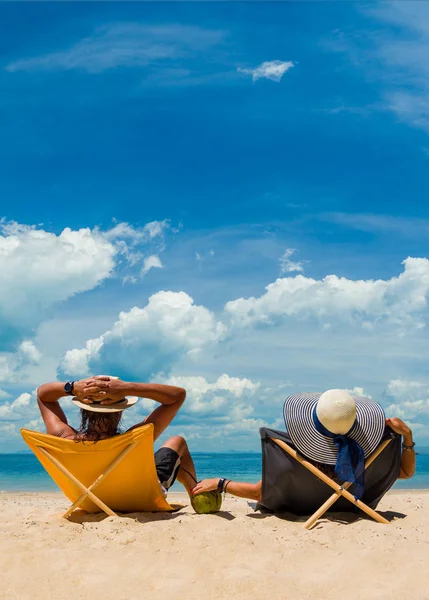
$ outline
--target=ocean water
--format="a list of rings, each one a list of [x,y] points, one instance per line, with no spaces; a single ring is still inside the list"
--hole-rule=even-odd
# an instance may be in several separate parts
[[[198,478],[223,477],[233,480],[255,482],[261,478],[261,455],[257,453],[234,452],[232,453],[194,453],[194,457]],[[57,491],[57,487],[50,478],[34,455],[30,454],[0,454],[0,491]],[[417,466],[415,476],[408,480],[401,480],[395,483],[394,489],[429,489],[429,454],[417,454]],[[183,491],[182,485],[175,483],[172,489],[176,491]]]

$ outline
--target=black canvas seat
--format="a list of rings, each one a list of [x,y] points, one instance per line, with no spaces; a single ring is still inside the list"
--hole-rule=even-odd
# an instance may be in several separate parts
[[[373,518],[381,522],[387,521],[374,511],[380,500],[398,478],[401,464],[401,436],[386,428],[379,446],[367,460],[365,474],[365,490],[361,501],[355,501],[353,496],[353,486],[327,476],[326,471],[318,469],[309,461],[299,454],[287,433],[264,428],[260,428],[262,448],[262,498],[256,509],[273,512],[288,512],[298,515],[311,515],[331,499],[329,507],[324,509],[315,520],[310,518],[306,524],[308,529],[326,510],[340,512],[356,510],[356,505]]]

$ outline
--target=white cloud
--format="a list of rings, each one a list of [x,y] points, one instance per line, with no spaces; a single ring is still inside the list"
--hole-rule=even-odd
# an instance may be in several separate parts
[[[295,254],[296,250],[291,248],[287,248],[280,259],[280,273],[282,274],[290,272],[304,272],[304,261],[292,261],[291,257]]]
[[[118,223],[104,234],[105,238],[109,240],[127,239],[131,240],[134,244],[148,241],[158,237],[162,237],[166,231],[170,228],[170,221],[166,219],[162,221],[154,221],[148,223],[142,227],[135,227],[125,222]]]
[[[346,391],[353,395],[361,396],[363,397],[372,398],[372,396],[365,392],[364,388],[358,386],[354,386],[353,388],[344,390]]]
[[[187,392],[186,400],[177,417],[161,439],[160,442],[173,435],[183,435],[194,449],[201,451],[216,451],[233,449],[251,448],[258,451],[260,445],[259,428],[265,426],[273,426],[276,421],[266,414],[267,406],[259,401],[266,394],[260,383],[246,378],[232,377],[225,373],[211,380],[201,376],[171,376],[165,379],[157,375],[156,380],[169,384],[184,387]],[[156,405],[153,401],[142,399],[136,406],[137,415],[128,411],[123,424],[127,427],[137,422],[154,409]],[[274,408],[277,415],[281,415],[282,402],[278,401]],[[284,430],[284,424],[279,427]]]
[[[34,419],[29,421],[30,422],[25,423],[23,427],[26,429],[28,429],[36,431],[43,431],[44,427],[44,424],[43,419],[39,417],[39,418]]]
[[[168,373],[172,365],[183,355],[194,356],[204,346],[217,342],[225,333],[225,326],[216,320],[215,316],[206,307],[194,305],[193,299],[184,292],[161,291],[151,296],[145,308],[134,307],[129,312],[121,312],[118,320],[113,327],[98,338],[89,340],[84,348],[67,351],[59,369],[64,373],[72,375],[85,375],[91,372],[113,372],[118,369],[123,376],[145,379],[155,372],[161,371]]]
[[[8,72],[50,70],[82,70],[92,73],[98,73],[119,67],[140,68],[147,66],[154,62],[159,63],[195,56],[221,43],[224,37],[223,32],[191,26],[172,25],[154,26],[132,23],[118,23],[99,28],[91,35],[79,41],[68,49],[53,53],[14,61],[7,66]]]
[[[1,436],[13,437],[18,436],[18,434],[16,430],[16,427],[14,423],[1,423],[0,421],[0,431],[3,435]]]
[[[157,255],[152,255],[150,256],[145,258],[141,273],[143,276],[147,274],[152,268],[163,268],[164,265],[162,263],[160,259]]]
[[[22,380],[26,367],[39,364],[41,358],[41,354],[32,341],[27,340],[22,342],[14,353],[0,353],[0,381],[10,383],[14,382],[18,380]],[[0,393],[0,398],[3,396]]]
[[[429,290],[429,260],[424,258],[407,258],[403,263],[405,267],[403,273],[389,280],[360,280],[356,281],[334,275],[329,275],[320,280],[305,277],[301,275],[278,279],[266,287],[266,293],[259,297],[241,298],[227,303],[225,309],[235,323],[245,325],[253,323],[268,323],[285,318],[303,319],[316,318],[323,323],[338,322],[344,321],[353,324],[359,324],[368,328],[379,322],[388,322],[402,326],[409,325],[424,327],[424,322],[413,320],[426,309]]]
[[[31,364],[38,364],[41,358],[41,354],[32,341],[26,340],[21,343],[19,347],[19,351],[23,358],[23,362],[27,362]]]
[[[143,264],[140,270],[140,275],[144,276],[151,267],[149,260],[149,268],[145,270],[148,260],[153,257],[144,258],[148,248],[159,253],[165,249],[165,233],[172,228],[168,219],[161,221],[153,221],[140,228],[136,228],[125,222],[118,223],[111,229],[103,233],[104,237],[113,243],[117,251],[119,260],[117,261],[120,265],[124,259],[128,267],[135,267],[140,264]],[[138,279],[134,274],[127,274],[122,279],[123,283],[137,283]],[[145,249],[145,252],[142,251],[142,245]],[[155,255],[160,263],[160,258]]]
[[[3,224],[0,236],[0,270],[2,274],[2,284],[0,292],[0,325],[7,336],[16,339],[21,331],[23,335],[30,333],[41,321],[52,306],[78,293],[92,289],[113,273],[116,250],[98,231],[92,231],[88,228],[76,231],[66,228],[58,235],[43,230],[16,224]]]
[[[241,398],[245,395],[252,395],[260,388],[260,383],[244,378],[231,377],[226,374],[222,374],[214,383],[209,383],[204,377],[198,376],[172,376],[167,379],[166,383],[187,389],[187,399],[184,408],[185,412],[198,413],[206,414],[223,408],[227,414],[235,415],[236,404],[233,400],[232,409],[228,410],[227,406],[229,398]]]
[[[285,61],[276,60],[272,61],[267,61],[255,68],[247,68],[237,67],[238,72],[249,75],[251,75],[254,82],[262,78],[264,78],[278,82],[282,79],[283,75],[294,66],[294,63],[290,61]]]
[[[21,393],[12,403],[6,402],[0,406],[0,419],[11,420],[19,419],[27,412],[27,408],[30,404],[32,398],[31,394],[27,393]]]
[[[155,248],[159,251],[164,248],[163,235],[169,226],[168,221],[154,221],[141,228],[135,228],[126,223],[119,223],[107,231],[86,228],[75,231],[67,228],[57,235],[42,229],[2,220],[0,224],[0,270],[2,274],[2,284],[0,290],[0,337],[4,348],[8,348],[25,336],[31,335],[53,307],[77,294],[91,290],[115,274],[115,270],[135,269],[145,259],[141,248]]]
[[[386,407],[386,414],[391,417],[396,416],[407,421],[416,418],[423,419],[428,426],[429,424],[429,384],[413,381],[397,379],[390,381],[386,389],[386,394],[389,399],[394,401]]]

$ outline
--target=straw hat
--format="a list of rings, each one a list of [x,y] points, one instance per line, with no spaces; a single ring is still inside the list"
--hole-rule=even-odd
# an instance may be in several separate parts
[[[91,404],[87,404],[80,401],[78,398],[74,397],[72,400],[73,404],[81,408],[92,412],[109,413],[114,413],[122,411],[134,405],[138,401],[138,397],[126,397],[114,403],[109,405],[105,405],[101,404],[102,400],[93,401]],[[111,379],[120,379],[115,376],[106,375],[108,376],[103,375],[102,377],[108,377]],[[108,397],[104,398],[107,399]]]
[[[385,427],[385,415],[380,405],[371,399],[363,396],[353,396],[344,390],[330,390],[322,394],[318,393],[310,393],[296,394],[287,398],[284,405],[284,417],[287,430],[296,448],[305,456],[317,462],[334,465],[338,456],[338,447],[334,441],[334,436],[346,436],[359,444],[363,450],[365,457],[369,456],[380,443]]]

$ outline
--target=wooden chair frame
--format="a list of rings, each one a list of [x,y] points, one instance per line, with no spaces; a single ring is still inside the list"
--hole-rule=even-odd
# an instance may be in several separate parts
[[[351,482],[345,482],[339,484],[325,474],[313,464],[300,455],[297,451],[281,440],[276,438],[271,438],[274,442],[303,466],[335,491],[322,505],[304,524],[305,529],[310,529],[337,500],[341,496],[345,498],[379,523],[389,524],[388,520],[360,500],[357,500],[348,490],[352,484]],[[377,458],[390,442],[391,438],[382,442],[376,449],[367,459],[365,463],[365,470]]]
[[[92,492],[118,465],[126,456],[140,441],[137,441],[130,444],[122,450],[122,451],[112,462],[103,473],[100,474],[91,485],[87,487],[81,482],[61,464],[61,462],[53,456],[44,448],[40,446],[37,446],[38,450],[44,454],[55,466],[77,486],[83,491],[82,495],[78,498],[62,516],[63,518],[67,518],[84,500],[87,496],[108,515],[111,516],[119,516],[111,509],[99,498]]]

